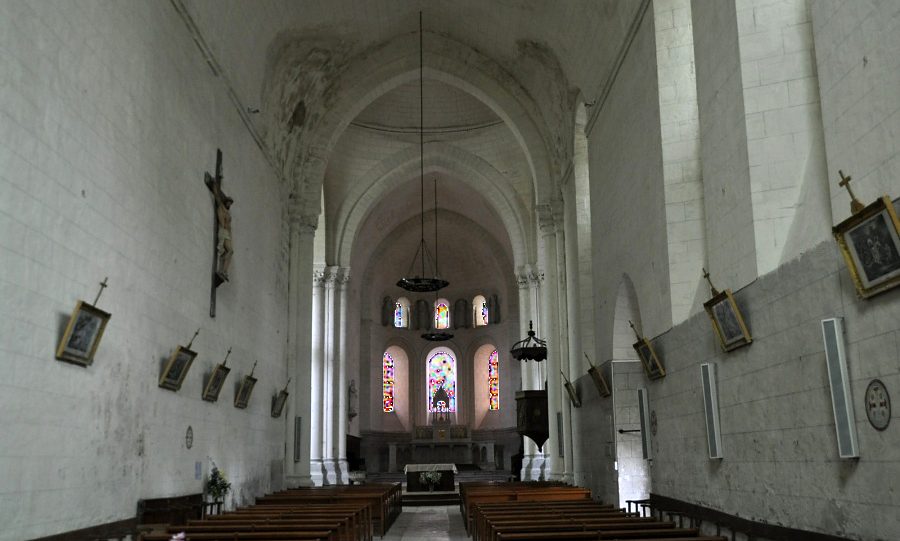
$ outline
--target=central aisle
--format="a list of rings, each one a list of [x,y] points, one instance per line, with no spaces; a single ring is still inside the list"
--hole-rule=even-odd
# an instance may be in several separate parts
[[[458,506],[424,506],[420,507],[404,507],[402,512],[383,539],[385,541],[464,541],[468,539]]]

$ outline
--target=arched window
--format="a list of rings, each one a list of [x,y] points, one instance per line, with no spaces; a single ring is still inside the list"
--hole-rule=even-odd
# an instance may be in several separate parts
[[[450,351],[442,348],[438,348],[429,354],[427,362],[426,378],[428,402],[428,412],[456,412],[457,396],[457,385],[456,360]]]
[[[383,412],[394,412],[394,358],[386,351],[383,356]]]
[[[450,328],[450,315],[449,302],[445,299],[439,299],[435,301],[434,308],[434,328],[440,330],[445,330]]]
[[[484,326],[488,325],[489,321],[489,311],[487,301],[485,297],[480,294],[473,299],[472,304],[473,316],[472,320],[475,327]]]
[[[410,328],[410,319],[409,315],[410,311],[410,302],[406,297],[401,297],[394,303],[393,322],[393,326],[396,328]]]
[[[495,411],[500,409],[500,387],[499,364],[499,357],[498,352],[495,348],[488,358],[488,380],[489,402],[489,410]]]

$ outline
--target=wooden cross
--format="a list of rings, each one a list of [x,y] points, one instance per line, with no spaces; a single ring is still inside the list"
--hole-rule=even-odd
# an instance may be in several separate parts
[[[636,336],[639,341],[643,338],[636,328],[632,321],[630,320],[629,319],[629,324]]]
[[[108,288],[108,277],[105,277],[103,281],[98,285],[100,285],[100,289],[97,294],[94,301],[93,306],[96,306],[102,293],[107,286]]]
[[[205,172],[204,181],[212,196],[214,222],[213,257],[210,302],[210,317],[215,317],[216,301],[216,288],[229,279],[227,273],[232,252],[230,235],[231,231],[229,210],[232,200],[222,190],[223,175],[222,170],[222,150],[217,149],[215,177]]]
[[[856,214],[864,209],[865,205],[857,199],[852,190],[850,186],[850,182],[853,177],[843,175],[842,169],[838,171],[841,177],[841,181],[839,182],[839,186],[846,188],[851,198],[851,213]]]
[[[710,274],[704,267],[703,270],[703,276],[707,281],[710,287],[711,291],[711,295],[714,297],[719,294],[719,292],[713,285],[710,278]]]

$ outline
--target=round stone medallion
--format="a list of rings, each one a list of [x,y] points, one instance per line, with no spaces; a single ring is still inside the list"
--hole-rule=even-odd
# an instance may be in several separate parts
[[[869,384],[866,390],[865,397],[865,407],[867,416],[870,423],[876,430],[884,430],[889,426],[891,415],[891,404],[889,395],[884,383],[877,379],[873,379]]]
[[[187,449],[191,449],[193,444],[193,431],[191,426],[188,426],[185,435],[185,444]]]

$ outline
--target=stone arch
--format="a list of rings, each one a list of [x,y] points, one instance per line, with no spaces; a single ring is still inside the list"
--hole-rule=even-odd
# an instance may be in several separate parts
[[[506,229],[512,246],[514,265],[519,266],[532,259],[535,252],[532,229],[529,225],[528,213],[521,203],[516,193],[499,172],[485,160],[463,149],[442,143],[427,143],[425,147],[425,173],[446,173],[459,178],[485,197],[497,212]],[[382,197],[406,181],[419,175],[419,148],[410,148],[394,154],[381,162],[362,179],[354,184],[353,190],[348,194],[333,221],[334,241],[336,260],[349,267],[354,243],[360,228],[374,207]]]
[[[418,34],[403,34],[368,52],[354,57],[346,68],[329,84],[329,89],[342,89],[338,93],[321,98],[317,104],[307,103],[307,124],[287,144],[286,169],[287,177],[294,180],[293,191],[314,215],[318,213],[319,198],[330,153],[344,129],[367,106],[380,96],[402,84],[417,79],[419,71]],[[549,201],[553,195],[551,158],[546,127],[539,108],[518,81],[498,63],[468,46],[439,34],[427,33],[424,52],[426,76],[456,87],[467,92],[490,107],[509,127],[525,154],[532,177],[536,202]],[[278,80],[281,71],[292,69],[291,58],[278,62],[269,80]],[[291,111],[302,97],[298,96],[294,101],[283,106]]]
[[[612,359],[617,360],[634,360],[638,358],[632,346],[636,340],[628,321],[633,322],[638,331],[643,333],[638,297],[633,283],[628,274],[624,273],[618,287],[614,313],[612,344]]]

